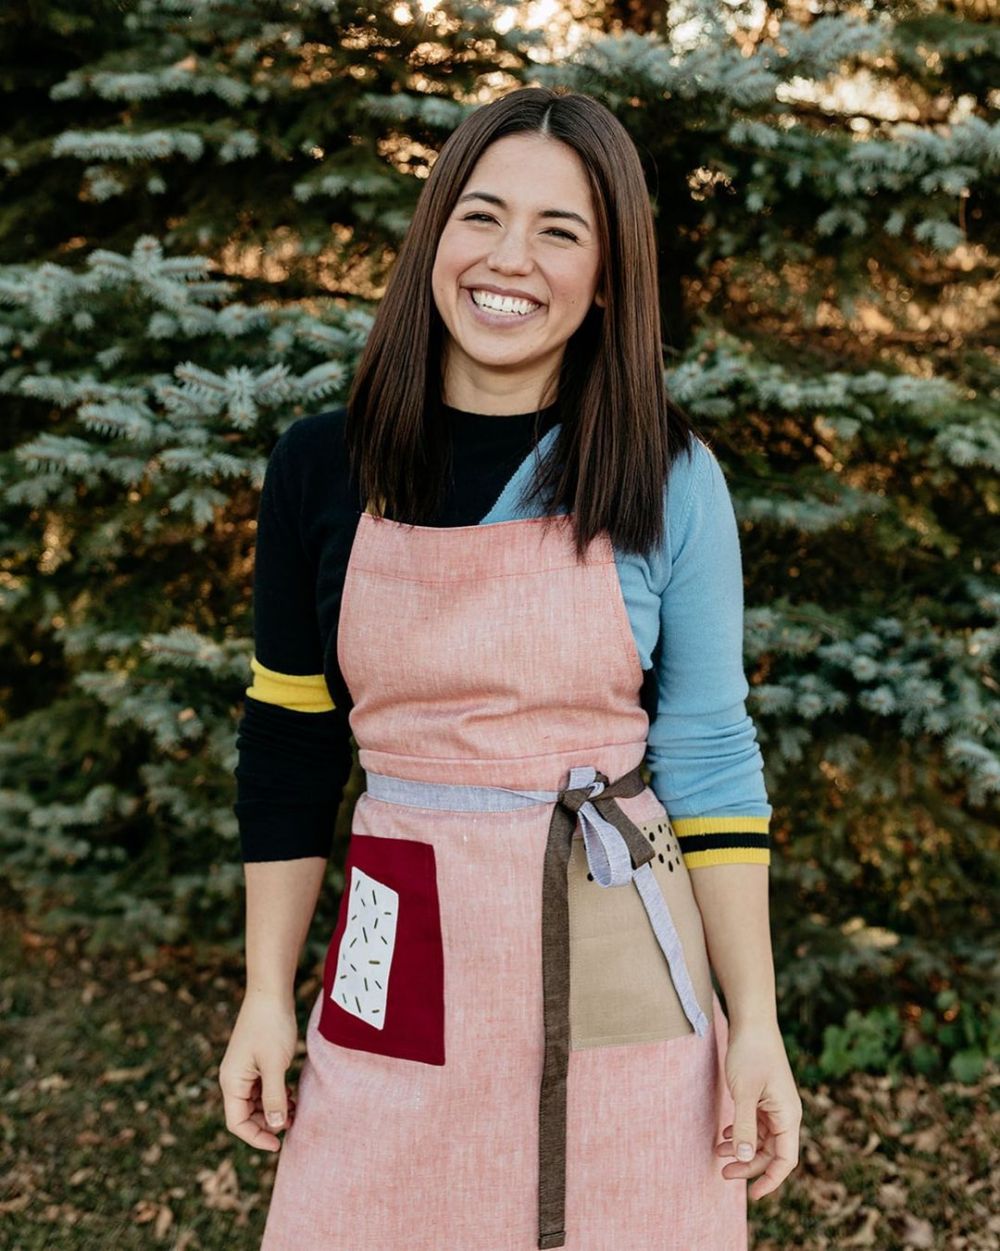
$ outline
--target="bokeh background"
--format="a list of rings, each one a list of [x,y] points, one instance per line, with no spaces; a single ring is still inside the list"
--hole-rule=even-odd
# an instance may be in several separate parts
[[[256,504],[274,438],[300,415],[341,403],[420,189],[446,136],[470,110],[521,84],[563,84],[598,96],[633,135],[645,167],[658,233],[667,384],[722,460],[740,522],[746,589],[746,666],[774,812],[771,909],[781,1023],[805,1105],[800,1166],[777,1192],[750,1207],[754,1248],[996,1248],[1000,1243],[997,984],[1000,564],[1000,6],[996,0],[622,3],[401,0],[367,8],[324,0],[7,0],[0,28],[0,1248],[256,1248],[276,1162],[225,1131],[217,1071],[242,993],[242,870],[234,813],[235,731],[252,656],[251,587]],[[343,881],[342,865],[358,768],[337,817],[339,836],[300,972],[302,1021],[315,995]]]

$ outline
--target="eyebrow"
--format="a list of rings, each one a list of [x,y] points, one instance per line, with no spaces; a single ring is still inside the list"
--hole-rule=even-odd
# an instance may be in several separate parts
[[[592,229],[586,219],[579,214],[570,210],[552,209],[540,210],[540,216],[544,218],[567,218],[577,221],[588,230]],[[468,200],[478,198],[503,209],[508,207],[507,203],[500,197],[492,194],[480,191],[471,191],[461,196],[455,204],[460,204]]]

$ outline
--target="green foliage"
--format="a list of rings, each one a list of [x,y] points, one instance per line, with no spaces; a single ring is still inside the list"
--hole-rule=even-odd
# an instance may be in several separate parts
[[[462,98],[501,56],[489,8],[455,5],[449,15],[401,5],[361,6],[325,0],[242,0],[239,5],[206,0],[135,0],[109,13],[110,4],[83,0],[73,28],[49,13],[24,13],[0,28],[0,58],[13,65],[31,40],[45,47],[46,81],[32,80],[32,110],[25,112],[23,70],[15,113],[32,118],[0,137],[0,160],[7,175],[9,208],[0,217],[0,258],[60,259],[69,236],[128,253],[140,235],[153,235],[173,251],[212,254],[254,304],[278,288],[282,300],[333,293],[373,295],[381,286],[435,152],[476,101]],[[440,65],[427,50],[438,37],[452,52]],[[71,229],[65,207],[74,204]]]
[[[898,1074],[905,1071],[940,1079],[944,1076],[961,1083],[974,1083],[982,1077],[988,1063],[1000,1057],[1000,1007],[990,1003],[978,1010],[974,1003],[959,1003],[957,992],[948,989],[935,996],[934,1012],[922,1012],[910,1030],[904,1028],[897,1005],[883,1004],[863,1012],[851,1007],[842,1025],[829,1024],[823,1030],[823,1047],[817,1066],[823,1077],[838,1078],[855,1071]]]
[[[890,1064],[901,1036],[901,1029],[896,1009],[891,1006],[876,1007],[864,1015],[855,1009],[849,1009],[844,1026],[828,1025],[823,1032],[823,1051],[820,1057],[820,1065],[825,1075],[839,1077],[854,1070],[871,1071],[884,1071]]]
[[[43,658],[41,683],[19,691],[22,706],[0,734],[4,784],[0,792],[0,838],[11,879],[29,897],[47,928],[89,922],[95,944],[173,941],[190,931],[231,941],[243,884],[232,804],[235,717],[249,675],[252,520],[269,442],[296,414],[322,406],[341,386],[366,336],[371,317],[361,306],[314,316],[301,307],[254,309],[229,301],[229,284],[208,281],[199,258],[165,258],[157,241],[143,236],[128,257],[96,249],[82,274],[54,265],[8,267],[0,273],[9,337],[20,349],[0,379],[0,393],[32,400],[46,412],[39,430],[0,457],[4,502],[5,644],[23,653],[24,672]]]

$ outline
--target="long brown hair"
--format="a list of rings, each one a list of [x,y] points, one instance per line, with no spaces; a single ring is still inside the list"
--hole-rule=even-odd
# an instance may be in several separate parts
[[[347,403],[345,437],[352,470],[363,499],[380,503],[382,514],[408,524],[425,524],[441,502],[452,456],[442,409],[441,374],[444,325],[432,297],[432,273],[439,237],[477,161],[489,144],[512,133],[535,133],[561,141],[577,152],[589,178],[595,209],[605,307],[593,305],[566,344],[561,365],[539,403],[556,402],[560,431],[546,457],[536,457],[535,476],[522,496],[544,500],[547,515],[562,505],[572,516],[578,556],[602,529],[621,550],[646,553],[663,540],[663,491],[672,462],[683,448],[690,456],[694,429],[689,417],[669,398],[664,384],[655,235],[647,187],[636,146],[618,119],[595,98],[564,88],[519,87],[471,113],[445,141],[422,190],[357,367]]]

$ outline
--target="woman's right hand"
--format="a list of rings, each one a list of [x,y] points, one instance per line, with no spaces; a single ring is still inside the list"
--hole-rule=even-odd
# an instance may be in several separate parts
[[[223,1096],[226,1128],[253,1147],[273,1151],[278,1151],[282,1142],[272,1130],[289,1128],[294,1118],[295,1100],[284,1079],[295,1053],[298,1031],[293,999],[258,991],[247,991],[220,1066],[219,1081]]]

